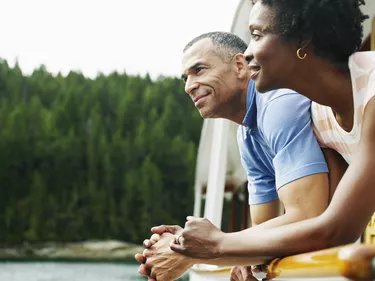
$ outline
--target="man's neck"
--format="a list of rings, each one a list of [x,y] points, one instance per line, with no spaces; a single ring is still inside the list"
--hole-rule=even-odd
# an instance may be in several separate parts
[[[227,105],[227,114],[222,118],[228,119],[238,124],[242,125],[244,119],[247,112],[247,92],[248,88],[247,87],[248,83],[246,83],[246,87],[242,87],[240,92],[237,94],[235,98],[231,100],[230,104]]]

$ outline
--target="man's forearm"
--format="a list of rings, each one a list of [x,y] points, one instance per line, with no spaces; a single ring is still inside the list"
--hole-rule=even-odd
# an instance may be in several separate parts
[[[268,229],[277,227],[289,224],[303,220],[309,218],[304,216],[305,213],[304,210],[300,210],[300,212],[290,212],[280,216],[274,218],[262,223],[252,227],[254,229],[260,230],[263,229]]]

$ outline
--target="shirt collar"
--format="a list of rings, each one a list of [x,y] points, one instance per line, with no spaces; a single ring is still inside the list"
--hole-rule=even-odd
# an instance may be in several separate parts
[[[247,127],[251,129],[255,128],[257,124],[257,119],[256,121],[257,115],[256,96],[257,94],[254,82],[250,79],[248,86],[247,96],[246,103],[246,114],[244,118],[242,123]]]

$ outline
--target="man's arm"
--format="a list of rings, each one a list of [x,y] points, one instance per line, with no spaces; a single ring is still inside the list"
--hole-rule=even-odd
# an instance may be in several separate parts
[[[285,209],[285,213],[283,215],[275,217],[257,225],[256,229],[263,229],[272,228],[288,224],[302,220],[318,216],[324,212],[328,205],[328,195],[329,191],[328,176],[325,172],[304,177],[294,181],[286,185],[279,190],[279,197]],[[256,212],[257,214],[264,210],[266,206],[263,207],[259,206],[251,206],[252,209],[257,208]],[[275,203],[268,206],[271,213],[275,212],[277,207]],[[253,216],[253,209],[251,213]]]
[[[277,95],[269,101],[262,111],[262,122],[261,126],[263,135],[274,154],[273,161],[275,172],[276,185],[278,196],[285,209],[285,213],[270,220],[266,215],[257,215],[264,213],[261,207],[251,206],[252,216],[255,212],[255,220],[256,224],[263,223],[257,228],[272,228],[314,217],[319,215],[327,208],[329,200],[329,191],[328,170],[324,156],[319,146],[312,128],[310,109],[311,102],[306,98],[294,92],[286,92],[280,95]],[[258,208],[259,212],[254,210]]]
[[[279,190],[279,197],[285,209],[285,214],[280,216],[275,215],[278,206],[277,201],[273,201],[268,204],[251,206],[251,215],[252,217],[255,212],[255,225],[259,228],[265,229],[284,225],[306,219],[315,217],[323,213],[332,197],[348,166],[344,159],[337,152],[330,149],[323,149],[323,153],[327,163],[329,171],[328,175],[324,173],[317,174],[305,177],[292,182],[286,185]],[[252,207],[256,207],[254,213]],[[275,217],[272,219],[272,214]]]
[[[339,153],[333,150],[328,148],[327,148],[322,149],[322,150],[328,166],[329,172],[329,200],[330,202],[336,189],[339,183],[348,167],[348,164]]]
[[[278,200],[273,200],[273,201],[261,204],[250,205],[250,208],[249,213],[250,211],[251,225],[252,227],[256,226],[265,222],[273,219],[279,216],[280,214],[280,206],[281,202]]]

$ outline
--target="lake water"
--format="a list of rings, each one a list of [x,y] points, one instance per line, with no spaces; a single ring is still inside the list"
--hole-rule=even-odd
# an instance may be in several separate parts
[[[11,262],[0,262],[0,281],[141,281],[148,280],[137,273],[138,265],[136,264],[122,264],[100,263],[76,263],[36,262],[23,263]]]

